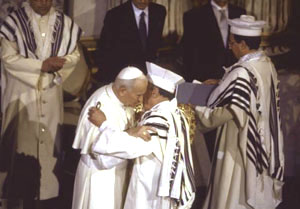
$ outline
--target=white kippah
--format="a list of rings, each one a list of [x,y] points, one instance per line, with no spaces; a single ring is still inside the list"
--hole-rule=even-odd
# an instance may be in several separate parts
[[[229,22],[230,27],[231,25],[230,32],[233,34],[244,36],[252,36],[250,37],[260,36],[262,32],[262,29],[265,24],[265,21],[255,21],[255,17],[254,16],[246,15],[241,15],[240,18],[237,18],[228,20]]]
[[[148,74],[149,81],[154,84],[154,85],[171,93],[175,93],[175,90],[178,84],[183,83],[184,81],[183,77],[174,73],[175,72],[170,71],[152,63],[148,62],[146,62],[146,63]]]
[[[132,66],[128,66],[128,67],[123,68],[119,73],[117,76],[117,79],[129,80],[138,78],[142,76],[143,75],[144,75],[142,71],[137,68]]]

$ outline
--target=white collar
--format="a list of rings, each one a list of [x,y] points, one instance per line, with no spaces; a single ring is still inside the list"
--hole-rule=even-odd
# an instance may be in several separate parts
[[[250,53],[245,55],[239,59],[239,63],[250,61],[259,59],[260,58],[263,56],[264,56],[264,52],[260,50],[252,53]]]
[[[212,7],[216,8],[218,11],[223,10],[227,10],[228,8],[228,3],[226,6],[222,7],[221,7],[214,2],[214,0],[211,0],[211,3]]]
[[[222,80],[226,77],[225,75],[229,73],[234,66],[237,66],[243,63],[250,61],[257,60],[266,55],[265,54],[263,51],[259,50],[258,51],[251,53],[245,55],[238,60],[238,62],[229,67],[225,67],[223,66],[224,71],[225,69],[225,73],[222,79]]]
[[[143,10],[140,9],[135,6],[133,2],[131,2],[133,9],[133,10],[135,14],[135,16],[139,17],[143,11],[145,13],[145,17],[148,17],[149,11],[149,7],[147,7]]]
[[[245,55],[238,60],[238,62],[229,67],[227,67],[227,68],[223,66],[223,68],[225,71],[225,73],[222,79],[222,80],[226,77],[225,74],[229,73],[234,66],[237,66],[243,63],[250,61],[257,60],[266,55],[265,54],[263,51],[260,50],[252,53],[250,53]]]

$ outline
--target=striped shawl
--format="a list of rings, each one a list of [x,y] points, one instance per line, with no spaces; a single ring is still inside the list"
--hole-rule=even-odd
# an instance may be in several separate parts
[[[177,108],[177,100],[173,99],[172,101],[163,102],[153,107],[150,111],[145,113],[142,119],[142,125],[150,126],[156,129],[158,133],[152,133],[152,135],[157,135],[162,140],[167,140],[165,151],[162,147],[164,154],[158,192],[158,196],[165,197],[169,197],[174,201],[178,208],[190,208],[194,199],[196,190],[195,185],[193,166],[189,136],[189,128],[186,120],[183,114],[179,108]]]
[[[22,7],[15,11],[10,14],[3,23],[0,30],[0,37],[7,39],[9,41],[17,43],[19,51],[22,56],[26,58],[31,58],[43,60],[47,59],[48,57],[59,56],[64,56],[71,53],[75,48],[81,34],[81,30],[74,21],[62,13],[51,8],[50,12],[49,21],[49,31],[50,29],[49,37],[46,37],[51,45],[51,49],[50,56],[48,52],[43,52],[38,53],[39,50],[44,47],[42,43],[38,41],[41,38],[36,35],[38,29],[36,21],[33,17],[33,11],[27,2],[24,2]]]
[[[259,70],[269,70],[267,69],[257,69],[248,62],[241,62],[228,69],[219,86],[211,95],[208,103],[211,108],[218,107],[227,107],[232,110],[239,124],[239,148],[242,155],[246,173],[246,194],[249,205],[255,205],[251,201],[255,195],[255,190],[252,190],[254,182],[257,182],[257,178],[263,180],[263,176],[269,176],[275,182],[282,182],[284,175],[283,141],[280,124],[279,96],[279,83],[275,69],[268,58],[263,55],[259,58],[265,63],[269,63],[268,68],[273,70],[269,73],[262,74],[270,76],[267,80],[270,81],[270,86],[264,83]],[[267,92],[271,95],[263,95]],[[262,91],[267,88],[269,91]],[[245,113],[241,115],[241,111]]]

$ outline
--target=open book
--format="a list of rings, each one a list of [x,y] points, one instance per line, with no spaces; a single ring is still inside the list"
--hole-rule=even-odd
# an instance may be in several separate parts
[[[217,85],[212,85],[197,83],[184,82],[184,83],[179,84],[177,87],[176,97],[178,101],[178,103],[187,104],[191,104],[197,106],[207,106],[207,102],[210,94],[214,90]]]

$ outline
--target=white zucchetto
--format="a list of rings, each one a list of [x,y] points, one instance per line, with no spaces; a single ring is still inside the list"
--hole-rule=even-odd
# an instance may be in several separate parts
[[[171,71],[163,68],[159,66],[149,62],[146,62],[147,69],[149,82],[153,83],[154,85],[171,93],[175,93],[175,90],[178,84],[183,83],[184,81],[183,77],[182,77]]]
[[[118,79],[128,80],[135,79],[139,78],[144,75],[142,71],[137,68],[132,66],[128,66],[128,67],[123,68],[119,73],[117,76],[117,80]]]
[[[265,21],[256,21],[254,16],[246,15],[241,15],[240,18],[237,18],[228,20],[230,27],[231,25],[230,32],[233,34],[244,36],[252,36],[250,37],[260,36],[262,32],[262,29],[265,24]]]

